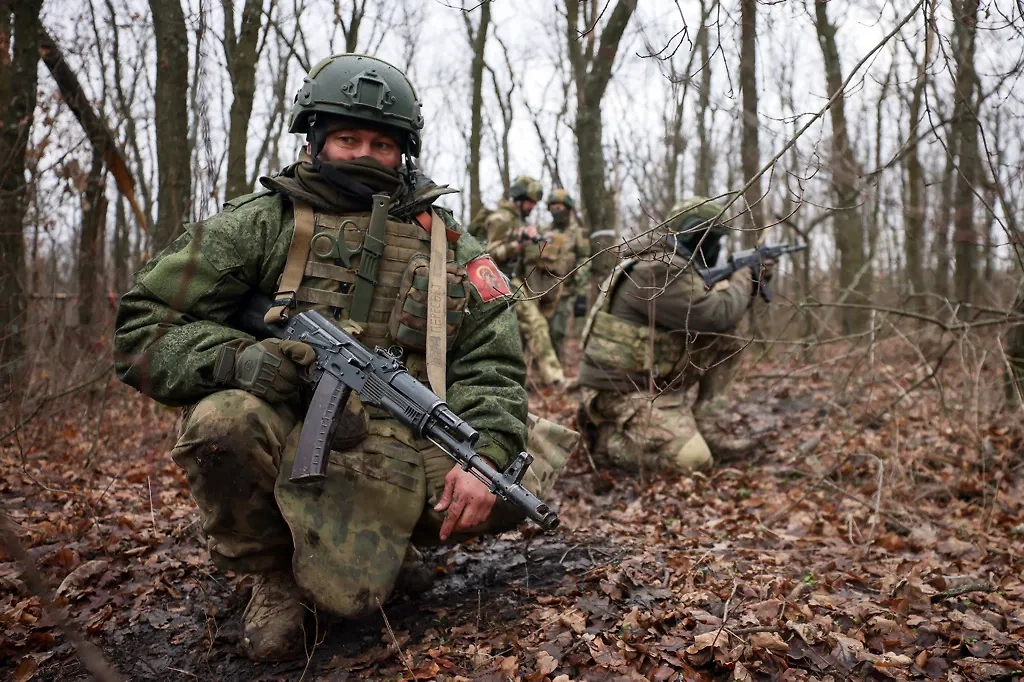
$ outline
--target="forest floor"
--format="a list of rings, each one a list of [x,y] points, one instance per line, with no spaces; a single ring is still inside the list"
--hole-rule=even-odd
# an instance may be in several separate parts
[[[1024,680],[1024,431],[1019,414],[985,417],[971,387],[998,376],[999,364],[981,365],[976,376],[947,365],[933,376],[919,358],[879,353],[869,370],[842,356],[815,363],[749,361],[730,391],[736,401],[729,428],[761,438],[755,456],[690,477],[644,477],[593,471],[584,453],[575,455],[552,496],[564,526],[547,535],[530,528],[425,555],[437,574],[434,588],[419,597],[398,596],[362,622],[325,624],[307,661],[276,665],[253,665],[237,653],[241,614],[251,588],[251,578],[213,569],[197,529],[197,513],[169,453],[178,416],[112,381],[92,395],[57,401],[0,443],[2,504],[67,622],[102,649],[110,665],[130,680],[521,680],[525,682],[628,680],[816,680],[873,679]],[[90,679],[55,616],[45,610],[9,550],[0,555],[0,678],[19,681]],[[533,393],[533,411],[573,424],[577,395]],[[0,436],[17,425],[17,414],[0,416]]]

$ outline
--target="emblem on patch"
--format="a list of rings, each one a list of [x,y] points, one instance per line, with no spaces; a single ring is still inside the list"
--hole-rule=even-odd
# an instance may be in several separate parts
[[[482,256],[467,264],[467,275],[470,281],[480,294],[483,301],[487,302],[503,296],[510,296],[511,293],[508,282],[490,257]]]

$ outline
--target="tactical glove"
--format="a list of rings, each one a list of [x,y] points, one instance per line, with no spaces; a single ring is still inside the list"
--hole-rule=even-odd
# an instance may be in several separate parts
[[[295,396],[308,378],[307,368],[313,364],[315,357],[314,349],[305,343],[289,340],[267,339],[249,346],[238,355],[234,368],[234,379],[236,384],[250,393],[271,403],[283,402]]]
[[[574,316],[579,319],[584,317],[588,314],[587,296],[583,294],[579,294],[574,301],[573,312]]]
[[[766,260],[761,263],[760,272],[753,274],[753,285],[752,294],[757,295],[763,287],[767,287],[773,277],[775,269],[776,261],[772,260]]]

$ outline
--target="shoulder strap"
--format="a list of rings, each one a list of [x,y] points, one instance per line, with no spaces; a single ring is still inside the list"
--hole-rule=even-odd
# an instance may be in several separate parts
[[[447,340],[446,336],[447,296],[447,245],[445,224],[436,211],[431,211],[432,222],[430,233],[430,250],[428,286],[426,342],[426,365],[428,380],[433,390],[442,400],[446,400],[446,362]]]
[[[308,257],[314,230],[314,218],[312,208],[306,203],[292,199],[294,223],[293,233],[284,268],[280,277],[273,305],[265,314],[264,321],[268,324],[275,324],[288,320],[288,310],[294,305],[296,292],[300,286]]]
[[[606,312],[605,308],[609,306],[615,289],[623,276],[639,259],[635,258],[622,261],[618,264],[600,286],[598,295],[587,316],[581,335],[581,347],[585,348],[595,318],[598,312]]]

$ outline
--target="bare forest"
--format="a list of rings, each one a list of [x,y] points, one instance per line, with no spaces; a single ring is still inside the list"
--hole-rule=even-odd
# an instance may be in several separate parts
[[[1024,103],[1024,7],[1005,0],[0,0],[0,678],[18,680],[510,680],[536,682],[620,680],[1024,680]],[[532,527],[427,553],[435,585],[422,596],[398,596],[362,622],[318,621],[316,644],[298,664],[253,664],[235,652],[250,580],[212,566],[183,474],[170,459],[180,415],[121,384],[113,372],[113,317],[135,273],[180,234],[297,159],[305,140],[288,132],[290,109],[305,73],[322,58],[345,51],[373,54],[407,72],[424,106],[421,171],[459,191],[440,200],[465,225],[504,197],[519,174],[568,191],[591,242],[591,297],[632,240],[663,224],[677,201],[697,194],[726,204],[726,253],[767,243],[807,244],[777,265],[772,303],[757,302],[745,324],[746,350],[728,394],[731,430],[758,439],[755,455],[689,476],[628,475],[598,466],[578,447],[552,496],[564,526],[546,534]],[[531,411],[575,429],[580,396],[576,387],[541,388],[529,377]],[[566,375],[577,375],[579,324],[566,349]],[[543,201],[530,220],[547,221]]]

